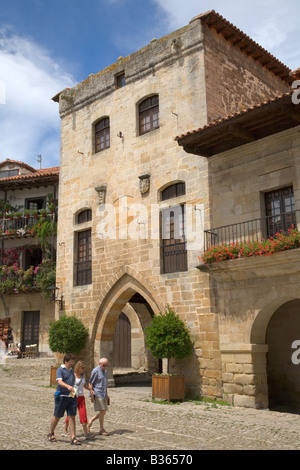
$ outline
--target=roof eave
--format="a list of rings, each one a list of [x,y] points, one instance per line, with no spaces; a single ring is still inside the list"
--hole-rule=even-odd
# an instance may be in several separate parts
[[[275,99],[237,114],[212,123],[197,130],[189,132],[175,138],[179,145],[188,153],[194,154],[205,157],[209,157],[214,155],[269,136],[277,133],[300,125],[300,105],[296,105],[292,103],[292,92]]]

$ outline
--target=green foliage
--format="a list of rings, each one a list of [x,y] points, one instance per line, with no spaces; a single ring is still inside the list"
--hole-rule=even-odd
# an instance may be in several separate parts
[[[179,359],[180,360],[191,355],[192,353],[192,343],[190,337],[189,331],[184,322],[174,313],[172,309],[168,306],[165,311],[154,317],[150,326],[145,329],[146,341],[147,346],[156,359],[171,358]]]
[[[35,278],[35,284],[42,292],[45,297],[50,300],[52,294],[53,293],[49,291],[49,287],[55,285],[56,279],[56,267],[55,263],[50,259],[44,259],[42,262],[35,270],[36,277]]]
[[[7,294],[25,292],[29,289],[35,288],[37,287],[48,300],[51,300],[52,293],[48,288],[55,285],[56,275],[56,263],[49,259],[44,259],[40,265],[36,267],[31,266],[30,268],[24,271],[20,268],[18,263],[16,262],[11,265],[9,265],[11,258],[5,258],[8,262],[8,264],[0,266],[0,294],[9,293]]]
[[[86,339],[88,335],[88,331],[80,320],[75,316],[68,316],[64,314],[59,320],[50,323],[48,343],[52,352],[56,352],[64,354],[69,353],[75,354],[80,352],[85,345]]]
[[[0,283],[0,294],[8,293],[10,292],[14,292],[14,291],[18,286],[16,282],[14,281],[9,279],[5,279],[4,281]]]
[[[49,252],[51,249],[51,244],[49,241],[49,237],[56,234],[57,226],[56,222],[52,218],[47,216],[48,215],[41,215],[41,216],[38,222],[34,225],[34,229],[38,242],[39,242],[44,253],[48,250]]]

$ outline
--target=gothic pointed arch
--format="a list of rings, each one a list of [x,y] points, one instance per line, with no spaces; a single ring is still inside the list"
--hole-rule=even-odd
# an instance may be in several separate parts
[[[143,329],[150,323],[153,315],[157,314],[164,309],[165,305],[157,294],[154,288],[149,282],[145,282],[144,278],[137,272],[129,266],[125,266],[113,277],[106,287],[98,308],[93,327],[90,345],[91,361],[95,362],[99,354],[111,355],[112,351],[112,346],[115,329],[120,313],[124,310],[128,303],[133,306],[141,324]],[[99,346],[99,352],[97,351],[96,342]]]

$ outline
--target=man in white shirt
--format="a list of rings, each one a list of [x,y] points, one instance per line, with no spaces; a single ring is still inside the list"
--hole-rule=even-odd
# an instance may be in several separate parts
[[[92,424],[95,420],[99,418],[100,425],[100,429],[99,434],[105,436],[109,435],[104,428],[104,418],[107,410],[108,412],[109,397],[107,393],[107,385],[108,381],[107,376],[107,372],[108,360],[105,358],[101,358],[97,367],[93,369],[89,382],[89,387],[92,399],[94,403],[94,409],[97,413],[88,423],[88,431],[90,431]]]

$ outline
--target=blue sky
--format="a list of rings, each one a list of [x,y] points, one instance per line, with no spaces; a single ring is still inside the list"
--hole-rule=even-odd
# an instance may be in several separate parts
[[[88,77],[89,73],[96,73],[116,61],[120,55],[124,57],[149,43],[154,37],[159,38],[187,24],[194,16],[212,9],[219,13],[259,43],[291,69],[300,68],[300,0],[254,0],[246,3],[235,0],[51,0],[0,0],[0,161],[9,158],[24,161],[39,169],[37,155],[42,154],[42,168],[59,165],[60,121],[57,105],[50,98],[66,87],[71,87]]]

